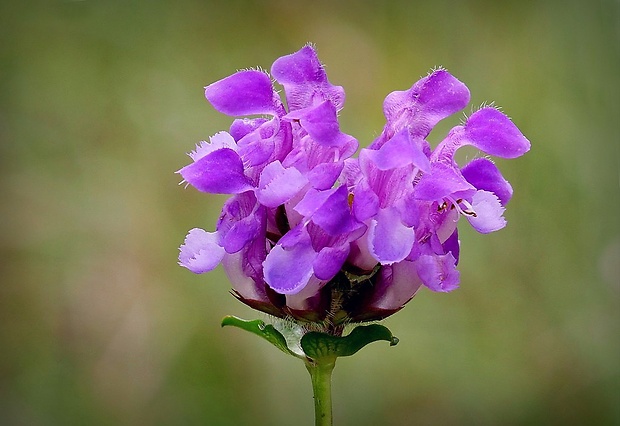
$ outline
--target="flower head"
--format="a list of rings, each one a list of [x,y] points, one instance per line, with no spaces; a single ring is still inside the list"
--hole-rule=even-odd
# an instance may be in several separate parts
[[[233,294],[249,306],[273,315],[324,324],[336,330],[348,321],[369,321],[383,318],[401,309],[423,285],[434,291],[448,292],[458,287],[460,277],[456,267],[460,254],[457,225],[461,215],[480,233],[490,233],[505,227],[504,210],[513,190],[490,159],[482,156],[461,167],[453,157],[459,148],[468,144],[491,156],[514,159],[528,151],[531,144],[502,112],[491,106],[475,111],[463,124],[453,128],[433,150],[426,138],[439,121],[465,108],[470,97],[468,88],[444,69],[436,69],[407,90],[390,93],[383,104],[386,123],[380,135],[354,159],[359,144],[355,138],[341,131],[337,116],[345,101],[344,89],[330,83],[313,47],[308,45],[297,52],[275,60],[270,74],[284,89],[286,107],[266,71],[243,70],[205,87],[205,97],[219,112],[236,117],[228,132],[217,133],[190,153],[192,162],[178,171],[185,182],[202,192],[230,194],[213,233],[193,228],[180,249],[179,264],[196,273],[209,272],[221,262],[233,286]]]

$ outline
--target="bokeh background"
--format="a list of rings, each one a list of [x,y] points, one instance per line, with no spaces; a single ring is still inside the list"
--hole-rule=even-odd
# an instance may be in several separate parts
[[[620,178],[619,133],[620,20],[618,0],[431,1],[208,1],[66,0],[12,2],[0,1],[0,425],[311,425],[314,417],[309,378],[302,364],[238,329],[220,329],[219,322],[226,313],[254,319],[258,315],[232,298],[222,270],[199,277],[176,265],[177,248],[191,227],[212,229],[224,199],[181,187],[174,171],[185,165],[195,143],[229,126],[230,118],[219,114],[203,99],[203,86],[242,68],[258,66],[268,69],[274,59],[314,41],[332,82],[345,86],[348,100],[341,114],[342,128],[366,146],[383,128],[382,100],[389,91],[406,89],[430,69],[441,64],[468,85],[473,95],[470,111],[484,102],[496,101],[532,142],[532,151],[518,160],[497,161],[516,192],[507,212],[508,228],[482,237],[462,226],[461,289],[447,295],[423,291],[402,311],[384,322],[401,339],[397,347],[375,342],[352,358],[340,359],[334,377],[336,425],[493,425],[620,424]],[[463,117],[454,116],[430,135],[435,143]]]

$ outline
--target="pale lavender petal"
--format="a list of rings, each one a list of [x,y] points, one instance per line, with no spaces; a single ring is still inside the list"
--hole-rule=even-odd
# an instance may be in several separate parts
[[[232,116],[239,116],[259,114],[266,114],[275,115],[277,110],[276,103],[277,95],[274,90],[269,76],[264,72],[253,70],[248,70],[244,71],[240,71],[230,76],[211,84],[205,88],[205,95],[207,99],[218,112]]]
[[[220,132],[210,137],[210,142],[203,141],[199,144],[196,145],[196,149],[188,154],[192,159],[195,162],[209,154],[219,149],[226,148],[236,150],[236,143],[232,136],[226,132]]]
[[[487,154],[505,158],[515,158],[521,156],[530,149],[530,143],[508,117],[494,107],[485,107],[472,114],[467,121],[464,127],[463,143],[469,143]]]
[[[347,261],[349,264],[353,265],[363,271],[372,271],[374,267],[379,263],[371,253],[368,246],[368,228],[363,235],[351,242],[350,252]]]
[[[321,249],[313,263],[313,268],[315,276],[321,280],[328,281],[332,279],[341,269],[349,254],[350,246],[348,243],[343,245],[331,247],[326,247]]]
[[[360,169],[359,162],[357,158],[349,158],[344,161],[344,166],[341,174],[339,177],[340,182],[346,185],[350,193],[353,193],[355,187],[362,178],[362,174]]]
[[[479,158],[472,161],[460,170],[465,179],[479,190],[493,192],[499,198],[502,205],[505,206],[512,196],[513,190],[510,184],[504,178],[498,169],[492,161],[486,158]]]
[[[279,161],[274,161],[266,166],[263,170],[261,174],[257,191],[257,198],[260,203],[268,207],[274,208],[288,201],[298,193],[308,182],[306,178],[295,168],[289,168],[285,169]]]
[[[372,308],[391,311],[400,309],[415,295],[421,286],[422,282],[418,275],[415,263],[407,261],[403,261],[390,265],[384,265],[381,269],[377,280],[374,287],[374,292],[370,304]]]
[[[309,281],[313,275],[313,264],[317,254],[312,247],[310,237],[305,231],[301,230],[290,234],[296,236],[290,238],[284,242],[282,240],[275,246],[269,252],[263,265],[265,280],[272,289],[281,294],[295,294],[301,291]]]
[[[468,214],[467,219],[474,228],[479,232],[484,234],[496,231],[506,226],[506,221],[503,215],[505,209],[496,195],[490,192],[480,190],[475,193],[472,200],[472,206],[475,216],[469,215]]]
[[[184,244],[180,246],[179,264],[195,273],[204,273],[213,270],[220,262],[224,256],[225,252],[223,248],[218,244],[218,237],[217,233],[210,233],[198,228],[190,230],[185,239]]]
[[[212,152],[178,171],[184,180],[199,190],[205,192],[223,194],[235,194],[247,191],[253,188],[251,181],[245,176],[243,163],[237,152],[228,148],[224,148]]]
[[[404,225],[401,220],[398,211],[394,208],[380,209],[376,217],[371,222],[368,234],[369,242],[369,250],[378,261],[383,264],[390,264],[401,261],[406,258],[411,251],[415,240],[415,235],[413,229]]]
[[[319,290],[326,284],[325,281],[320,280],[313,275],[308,281],[308,283],[295,294],[286,294],[286,307],[293,311],[311,311],[318,312],[322,317],[325,311],[328,307],[322,305],[324,302],[320,296]]]
[[[342,86],[335,86],[330,83],[314,49],[308,45],[294,53],[281,57],[274,62],[271,69],[271,73],[279,84],[284,86],[288,106],[290,111],[294,111],[303,108],[328,100],[338,109],[342,108],[345,95]]]
[[[448,292],[458,288],[460,274],[456,268],[456,258],[450,253],[443,255],[421,255],[415,262],[417,272],[424,285],[430,289],[437,292]]]
[[[227,254],[222,261],[222,264],[227,277],[231,284],[233,289],[241,296],[246,299],[268,303],[269,300],[265,292],[265,286],[262,282],[262,267],[257,271],[260,276],[259,280],[255,277],[248,275],[247,271],[254,268],[247,268],[248,264],[248,254],[245,252],[238,252],[234,254]],[[258,280],[262,285],[257,284]]]

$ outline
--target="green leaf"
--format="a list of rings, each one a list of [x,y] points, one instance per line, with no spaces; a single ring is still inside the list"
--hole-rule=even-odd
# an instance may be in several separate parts
[[[335,360],[336,357],[351,356],[370,343],[381,340],[390,342],[390,346],[394,346],[398,343],[398,339],[394,337],[389,329],[379,324],[373,324],[357,327],[348,335],[343,337],[339,337],[317,332],[310,332],[304,335],[301,340],[301,346],[308,357],[316,361],[323,359],[331,359]]]
[[[257,335],[266,340],[285,353],[300,358],[304,358],[290,350],[287,344],[286,338],[277,330],[272,325],[268,324],[261,320],[244,320],[234,316],[226,316],[222,321],[221,326],[233,326],[247,331]]]

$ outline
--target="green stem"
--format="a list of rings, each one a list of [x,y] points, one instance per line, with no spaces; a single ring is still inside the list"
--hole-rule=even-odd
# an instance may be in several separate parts
[[[310,360],[305,362],[306,367],[310,374],[312,383],[315,411],[315,426],[333,426],[332,415],[331,375],[334,368],[336,357],[332,359],[327,359],[323,358],[319,362]]]

